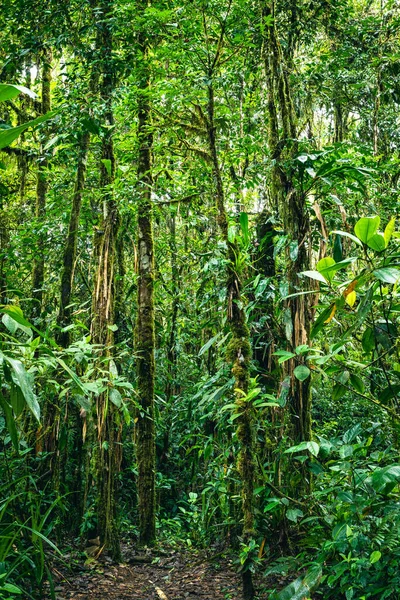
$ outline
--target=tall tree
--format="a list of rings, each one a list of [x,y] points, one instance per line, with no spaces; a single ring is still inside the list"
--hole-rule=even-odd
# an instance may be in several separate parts
[[[138,35],[138,43],[139,55],[137,67],[138,75],[138,169],[137,173],[138,183],[138,260],[137,319],[135,337],[135,346],[137,357],[137,388],[140,407],[136,427],[136,453],[138,468],[138,489],[139,535],[141,544],[152,544],[155,539],[156,498],[155,489],[156,464],[155,443],[154,380],[155,373],[154,352],[155,341],[154,326],[154,242],[153,238],[151,193],[153,184],[151,157],[153,140],[151,121],[150,93],[151,75],[149,60],[149,42],[145,28],[144,13],[148,6],[147,0],[142,0],[139,4],[142,20],[142,28]]]
[[[287,275],[289,286],[289,294],[295,294],[299,289],[299,281],[298,274],[309,268],[311,253],[310,222],[305,196],[296,187],[292,171],[283,163],[293,160],[298,152],[296,124],[296,117],[293,105],[288,69],[281,47],[276,20],[277,16],[275,1],[261,0],[262,16],[262,29],[264,33],[264,56],[268,95],[267,103],[269,122],[269,143],[271,158],[273,162],[271,178],[271,191],[282,217],[285,230],[295,250],[291,252],[292,256],[287,256]],[[297,376],[296,368],[303,365],[304,359],[301,354],[289,361],[290,393],[290,402],[295,439],[300,440],[309,440],[311,436],[311,392],[310,377]],[[311,295],[296,295],[287,301],[287,313],[290,325],[287,329],[287,335],[291,350],[309,343],[311,315]]]
[[[37,246],[33,263],[32,282],[32,296],[33,300],[32,313],[32,317],[38,317],[42,311],[43,294],[43,290],[45,279],[45,235],[43,228],[45,223],[46,203],[46,196],[48,189],[48,161],[42,139],[37,172],[36,201],[35,204],[35,214],[37,226],[40,230],[38,236]],[[42,115],[46,114],[51,108],[52,53],[51,48],[47,47],[42,52],[41,60],[42,64],[41,80],[41,102],[40,111]]]
[[[115,160],[113,136],[114,115],[113,108],[114,72],[112,22],[114,5],[113,0],[105,0],[99,5],[94,7],[94,13],[99,31],[100,42],[99,49],[101,72],[102,129],[100,179],[100,186],[102,194],[102,214],[101,221],[95,232],[95,253],[97,265],[93,291],[91,333],[93,343],[98,346],[104,363],[102,367],[106,372],[112,369],[113,336],[115,295],[116,243],[119,225],[119,215],[113,189],[115,174]],[[118,465],[117,452],[118,431],[115,419],[116,409],[108,389],[100,393],[96,400],[96,411],[97,447],[94,458],[94,472],[97,489],[97,510],[99,534],[102,543],[117,560],[120,556],[120,550],[118,530],[116,518],[116,481]]]
[[[248,544],[255,532],[254,509],[254,487],[255,469],[253,419],[252,403],[247,401],[250,381],[250,363],[252,354],[249,330],[245,310],[245,298],[243,297],[241,276],[238,266],[240,250],[237,240],[228,235],[229,225],[229,218],[227,213],[224,186],[221,172],[217,138],[217,127],[215,117],[215,79],[220,64],[223,45],[225,41],[227,22],[232,5],[230,1],[221,25],[215,53],[207,52],[207,111],[204,117],[211,160],[217,212],[217,220],[221,236],[226,245],[227,271],[226,289],[227,297],[227,318],[231,333],[231,339],[227,349],[226,358],[232,366],[232,371],[235,381],[235,409],[238,414],[236,432],[240,446],[237,467],[240,474],[243,518],[243,527],[242,536],[244,544]],[[246,564],[242,572],[243,596],[244,600],[252,600],[255,593],[250,567]],[[203,11],[204,33],[207,49],[211,47],[205,14]]]

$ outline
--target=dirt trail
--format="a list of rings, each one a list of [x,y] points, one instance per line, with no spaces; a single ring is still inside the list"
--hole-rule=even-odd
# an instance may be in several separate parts
[[[225,560],[209,562],[204,555],[180,554],[176,552],[167,556],[126,556],[126,562],[118,565],[114,564],[105,557],[83,569],[78,567],[72,572],[54,573],[57,600],[196,600],[240,600],[240,578],[235,572],[230,562]]]

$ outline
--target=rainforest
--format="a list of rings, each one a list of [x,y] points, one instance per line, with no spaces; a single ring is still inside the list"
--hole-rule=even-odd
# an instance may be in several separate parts
[[[400,1],[395,0],[1,0],[0,33],[0,600],[379,600],[400,598],[400,291]]]

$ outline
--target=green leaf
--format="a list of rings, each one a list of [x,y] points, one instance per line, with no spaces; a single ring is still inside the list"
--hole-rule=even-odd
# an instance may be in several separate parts
[[[321,580],[322,574],[322,568],[319,566],[310,568],[304,577],[300,577],[286,587],[278,593],[274,594],[270,597],[270,600],[307,600],[310,596],[311,592],[317,588]]]
[[[334,385],[332,392],[332,401],[336,401],[342,398],[346,392],[347,391],[345,386],[339,383],[338,383]]]
[[[310,376],[311,372],[309,368],[307,366],[303,365],[298,365],[294,370],[294,375],[298,380],[302,382],[304,381]]]
[[[0,405],[3,411],[5,418],[7,428],[13,445],[17,453],[19,452],[19,445],[17,429],[16,428],[14,416],[11,407],[0,393]]]
[[[294,508],[296,509],[288,509],[286,512],[286,518],[291,521],[296,523],[298,520],[300,518],[304,516],[304,514],[302,510],[298,509]]]
[[[8,314],[4,313],[2,318],[2,322],[5,326],[10,332],[12,334],[14,334],[17,329],[18,325],[15,320],[11,318]]]
[[[366,479],[366,482],[370,484],[377,492],[381,492],[386,491],[387,485],[391,490],[395,486],[400,479],[400,465],[395,464],[388,466],[384,467],[375,469],[372,475]]]
[[[380,223],[380,219],[379,215],[374,217],[365,217],[358,220],[354,228],[355,233],[359,240],[364,243],[367,244],[373,237],[377,232]]]
[[[327,284],[328,283],[326,278],[320,273],[317,271],[311,270],[309,271],[303,271],[299,273],[299,276],[306,276],[310,278],[321,282],[325,284]]]
[[[329,282],[331,282],[333,278],[334,274],[326,270],[327,268],[332,266],[335,265],[335,261],[333,258],[329,257],[325,257],[318,262],[316,267],[318,272],[322,274]]]
[[[0,84],[0,102],[5,102],[3,101],[11,100],[18,96],[20,93],[24,93],[34,99],[37,97],[33,91],[26,87],[20,85],[12,84]]]
[[[55,359],[70,376],[79,389],[82,391],[85,396],[87,392],[84,385],[79,378],[68,366],[64,361],[64,360],[56,356],[55,355]]]
[[[284,451],[286,452],[284,453],[294,453],[301,452],[305,450],[307,450],[314,456],[318,456],[319,451],[320,447],[319,444],[313,441],[306,441],[294,446],[293,446]]]
[[[23,593],[21,589],[14,585],[9,583],[3,583],[0,591],[4,590],[5,591],[8,593],[20,595]]]
[[[335,238],[333,250],[333,257],[336,262],[338,262],[342,261],[343,257],[343,251],[341,239],[340,235],[336,235]]]
[[[370,563],[373,564],[379,561],[382,555],[380,551],[375,551],[371,553],[370,558]]]
[[[102,159],[101,161],[103,164],[109,177],[111,177],[112,173],[112,164],[110,159]]]
[[[8,129],[2,130],[0,132],[0,149],[4,148],[8,146],[14,141],[26,130],[31,127],[33,127],[50,119],[58,112],[56,111],[51,111],[34,120],[26,122],[22,125]]]
[[[40,408],[35,395],[32,390],[30,381],[27,373],[22,363],[19,361],[8,356],[4,354],[3,355],[4,360],[10,365],[13,370],[16,382],[20,388],[22,393],[29,408],[37,420],[40,423]]]
[[[393,267],[384,267],[372,271],[376,278],[385,283],[394,284],[398,282],[400,278],[400,270]]]
[[[21,414],[26,405],[25,399],[21,390],[19,386],[15,385],[14,382],[10,385],[10,402],[16,416],[17,418]]]
[[[249,238],[250,240],[249,234],[248,217],[247,213],[243,212],[241,212],[239,217],[239,221],[244,241],[246,245],[249,243]]]
[[[365,390],[365,386],[363,380],[358,376],[354,374],[350,374],[350,382],[353,388],[358,392],[362,394],[363,394]]]
[[[352,445],[348,445],[344,444],[346,445],[341,446],[339,452],[340,457],[344,459],[345,458],[347,458],[353,455],[354,453],[354,449]]]
[[[386,246],[387,246],[393,234],[395,227],[396,218],[394,216],[389,222],[386,227],[384,233],[384,238]]]
[[[378,252],[379,252],[383,251],[386,247],[386,243],[383,234],[379,233],[376,233],[367,243],[368,246],[372,249]]]
[[[220,333],[218,333],[218,334],[209,339],[201,348],[198,354],[198,357],[202,356],[217,340],[220,336]]]
[[[362,246],[362,244],[358,238],[352,234],[350,233],[339,230],[335,230],[330,233],[332,234],[341,235],[339,236],[347,237],[359,245]]]
[[[343,441],[346,445],[347,444],[351,443],[362,431],[362,424],[358,423],[348,430],[343,434]]]
[[[279,357],[278,362],[280,364],[296,356],[296,354],[295,353],[283,350],[279,350],[273,353],[273,355]]]
[[[361,342],[362,343],[362,347],[365,353],[370,353],[375,347],[375,338],[374,333],[372,328],[367,328],[364,332]]]
[[[111,401],[117,408],[121,408],[123,401],[122,402],[122,397],[119,391],[115,388],[110,388],[109,391],[109,397]]]
[[[10,333],[14,334],[18,329],[20,329],[29,335],[33,334],[31,328],[20,323],[15,319],[8,313],[4,313],[2,319],[3,323],[10,332]]]

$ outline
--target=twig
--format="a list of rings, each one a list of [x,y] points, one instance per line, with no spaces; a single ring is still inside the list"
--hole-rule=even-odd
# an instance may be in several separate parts
[[[168,599],[165,593],[150,580],[149,581],[154,587],[156,592],[160,599],[161,600],[168,600]]]

